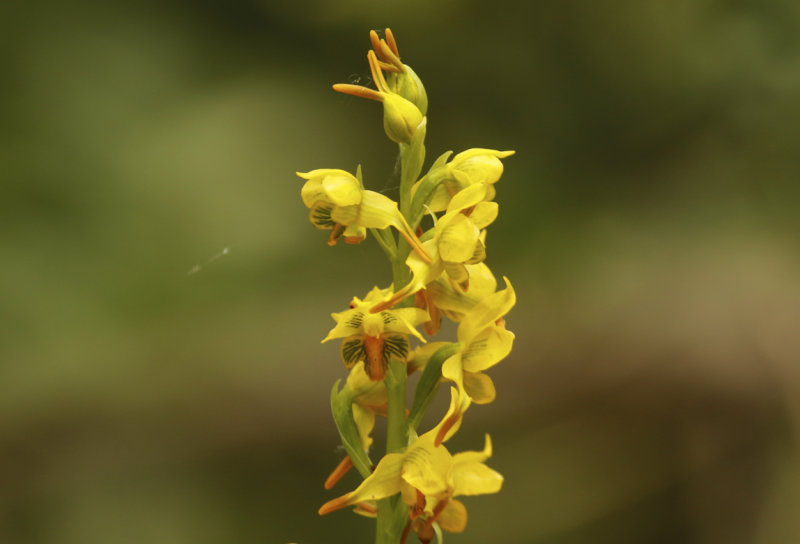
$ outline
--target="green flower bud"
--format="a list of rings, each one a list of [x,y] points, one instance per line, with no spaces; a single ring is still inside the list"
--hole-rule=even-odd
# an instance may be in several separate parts
[[[407,65],[403,64],[400,72],[394,72],[387,74],[386,78],[389,86],[394,92],[414,104],[424,116],[427,113],[428,101],[425,89],[421,81],[414,71]]]

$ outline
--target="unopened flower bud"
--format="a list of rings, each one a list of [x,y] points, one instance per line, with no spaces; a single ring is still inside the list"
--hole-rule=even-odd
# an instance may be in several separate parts
[[[398,95],[388,93],[383,95],[384,115],[384,129],[388,137],[393,141],[397,143],[409,143],[424,117],[418,107],[408,100]]]
[[[415,104],[424,116],[427,112],[428,101],[425,89],[420,79],[412,69],[401,61],[396,41],[391,31],[388,27],[385,31],[385,39],[381,39],[375,31],[369,32],[374,52],[379,61],[378,66],[386,73],[385,78],[390,90]]]
[[[370,50],[367,55],[372,75],[378,90],[350,84],[337,84],[333,86],[334,90],[348,94],[382,102],[384,107],[384,128],[387,135],[391,140],[397,143],[410,143],[411,139],[424,118],[424,113],[415,103],[394,91],[389,85],[384,77],[380,63],[374,50]],[[427,99],[422,88],[421,99],[419,93],[420,85],[413,93],[415,100],[422,100],[427,108]]]
[[[396,93],[407,100],[413,103],[420,111],[424,116],[427,111],[428,101],[425,89],[421,81],[414,71],[407,65],[402,65],[402,71],[397,73],[389,73],[386,77],[389,87]]]

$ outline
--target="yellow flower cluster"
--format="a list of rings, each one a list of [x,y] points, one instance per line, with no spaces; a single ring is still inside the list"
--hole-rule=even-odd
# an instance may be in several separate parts
[[[384,195],[364,188],[360,167],[355,175],[340,169],[319,169],[297,174],[306,181],[300,193],[314,227],[332,231],[327,242],[333,246],[341,236],[347,243],[361,243],[370,232],[391,261],[394,278],[392,287],[372,289],[362,300],[354,296],[348,308],[332,315],[336,325],[322,341],[341,339],[341,358],[350,373],[342,389],[335,383],[331,398],[332,411],[347,455],[324,485],[331,489],[352,465],[360,472],[364,481],[354,490],[321,506],[320,515],[351,505],[357,513],[378,518],[377,544],[405,542],[412,530],[424,544],[431,541],[441,529],[460,533],[467,524],[466,506],[454,497],[492,493],[500,490],[504,478],[485,464],[492,451],[488,434],[483,451],[451,454],[443,444],[460,428],[464,414],[471,405],[491,403],[496,397],[495,385],[485,372],[510,354],[515,334],[506,329],[504,319],[517,300],[509,279],[501,290],[486,263],[486,229],[498,216],[495,185],[503,173],[502,160],[514,152],[475,148],[454,155],[443,153],[423,175],[428,99],[418,75],[402,61],[393,34],[386,28],[384,39],[372,31],[368,61],[377,90],[349,84],[334,84],[334,90],[378,101],[383,105],[383,127],[388,138],[399,145],[401,164],[400,193],[398,203]],[[433,397],[444,382],[450,382],[450,406],[437,425],[419,436],[416,430]],[[369,457],[376,415],[387,416],[387,452],[374,467]],[[444,318],[457,323],[456,341],[428,341],[418,329],[421,325],[428,336],[436,335]],[[406,407],[406,377],[415,372],[421,373],[410,409]],[[421,343],[411,350],[412,336]]]

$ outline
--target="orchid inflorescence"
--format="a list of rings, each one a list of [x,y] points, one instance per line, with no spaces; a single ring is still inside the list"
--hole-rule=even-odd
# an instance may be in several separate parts
[[[347,455],[324,483],[328,490],[353,466],[364,479],[356,489],[322,505],[320,515],[351,505],[356,513],[377,518],[377,544],[404,544],[412,530],[424,544],[442,538],[441,531],[463,532],[467,521],[466,507],[455,496],[494,493],[501,489],[503,477],[484,463],[493,453],[488,434],[483,450],[451,454],[443,444],[460,428],[464,414],[471,405],[491,403],[496,395],[494,383],[485,372],[509,354],[515,336],[505,328],[504,317],[516,303],[515,291],[506,277],[504,289],[498,290],[496,279],[486,264],[486,229],[499,215],[494,186],[504,172],[501,160],[514,152],[475,148],[457,154],[443,153],[423,175],[428,97],[417,74],[402,61],[392,32],[386,28],[384,39],[372,30],[368,62],[377,90],[350,84],[333,85],[335,91],[382,102],[385,134],[399,145],[401,170],[398,202],[378,192],[365,189],[360,166],[354,174],[338,169],[319,169],[297,174],[306,181],[300,193],[314,227],[331,231],[327,243],[334,246],[341,237],[348,243],[360,243],[371,233],[392,264],[393,282],[387,289],[375,287],[362,299],[354,297],[348,309],[331,315],[337,324],[322,341],[341,339],[341,357],[350,374],[342,388],[338,380],[330,394],[333,415]],[[421,434],[416,433],[423,416],[443,382],[450,383],[450,406],[437,425]],[[376,416],[387,417],[387,451],[375,466],[369,456]],[[427,337],[437,335],[443,317],[457,323],[457,341],[428,341],[417,328],[421,325]],[[406,379],[415,372],[420,373],[411,407],[406,407]],[[411,336],[421,343],[412,349]]]

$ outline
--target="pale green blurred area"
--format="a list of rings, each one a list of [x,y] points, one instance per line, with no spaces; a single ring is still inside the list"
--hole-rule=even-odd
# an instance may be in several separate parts
[[[491,371],[500,395],[493,405],[472,407],[450,450],[479,449],[489,431],[496,451],[490,463],[507,478],[499,496],[465,498],[471,519],[464,535],[446,535],[446,542],[566,544],[615,543],[800,543],[800,364],[800,188],[800,4],[793,0],[480,2],[476,1],[132,2],[11,2],[0,8],[0,542],[32,544],[371,542],[373,523],[344,511],[318,518],[317,507],[358,483],[354,475],[327,493],[321,483],[342,456],[327,404],[331,384],[345,375],[334,344],[318,344],[351,297],[389,283],[390,272],[374,243],[330,248],[307,220],[294,171],[363,166],[367,186],[391,193],[396,149],[381,133],[379,106],[331,92],[332,82],[366,82],[367,30],[392,26],[404,57],[424,80],[430,96],[428,157],[472,147],[516,150],[497,189],[502,214],[488,233],[489,265],[514,283],[520,302],[506,321],[518,337],[512,356]],[[440,398],[428,424],[445,410]]]

